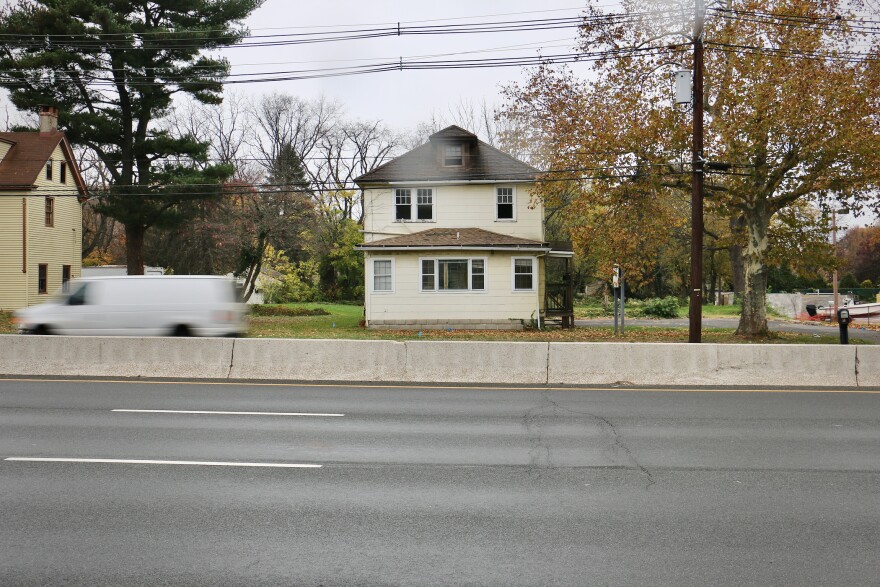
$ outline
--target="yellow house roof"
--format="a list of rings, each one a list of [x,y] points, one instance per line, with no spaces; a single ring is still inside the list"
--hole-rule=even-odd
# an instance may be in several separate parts
[[[0,140],[12,145],[4,158],[0,162],[0,190],[5,191],[32,190],[40,174],[55,150],[60,144],[68,164],[72,176],[81,195],[85,197],[86,189],[70,146],[62,131],[42,132],[34,132],[0,132]]]

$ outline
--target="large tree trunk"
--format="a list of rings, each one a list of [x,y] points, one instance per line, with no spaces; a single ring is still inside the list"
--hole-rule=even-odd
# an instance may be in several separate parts
[[[770,214],[765,206],[760,206],[746,215],[746,226],[748,233],[748,241],[745,253],[743,257],[744,273],[744,288],[742,302],[742,311],[738,328],[736,334],[746,336],[764,336],[768,332],[766,316],[766,296],[767,278],[766,255],[768,244],[768,237]]]
[[[144,258],[143,254],[144,246],[144,238],[146,230],[141,224],[136,223],[124,224],[126,240],[126,249],[127,271],[128,275],[144,275]]]

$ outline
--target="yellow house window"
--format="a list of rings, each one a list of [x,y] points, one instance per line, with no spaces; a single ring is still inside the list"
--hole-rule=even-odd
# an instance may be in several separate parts
[[[52,181],[53,177],[53,164],[52,160],[48,160],[46,166],[46,180]]]
[[[38,269],[38,294],[46,294],[48,289],[48,264],[39,264]]]
[[[61,162],[60,165],[60,177],[59,179],[60,183],[66,183],[66,178],[67,166],[65,162]]]
[[[55,199],[51,197],[45,197],[45,226],[50,227],[54,227],[54,205]]]

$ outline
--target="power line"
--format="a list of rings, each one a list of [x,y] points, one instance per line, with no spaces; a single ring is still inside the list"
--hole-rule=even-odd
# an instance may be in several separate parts
[[[832,52],[814,52],[747,45],[706,41],[707,47],[714,47],[721,51],[729,53],[745,52],[749,54],[824,61],[835,61],[851,63],[856,63],[880,61],[880,57],[875,54],[868,54],[848,51]]]
[[[408,25],[401,23],[395,26],[360,28],[343,28],[327,31],[263,35],[240,35],[234,31],[214,31],[213,33],[235,38],[236,42],[225,42],[221,36],[213,46],[219,48],[250,47],[308,44],[366,39],[371,38],[433,35],[524,32],[578,27],[591,17],[574,16],[539,19],[496,21],[480,21],[452,24]],[[118,33],[107,33],[99,31],[58,35],[33,35],[29,37],[21,34],[1,33],[0,38],[6,46],[28,48],[54,46],[58,48],[90,48],[101,49],[117,42],[161,42],[161,45],[148,48],[162,50],[193,48],[194,44],[185,42],[197,35],[209,35],[212,31],[197,30],[181,31],[146,31]],[[621,13],[610,17],[627,20],[664,11],[652,11],[647,13]]]
[[[566,53],[546,55],[450,60],[409,60],[389,61],[357,66],[281,71],[269,73],[252,73],[224,75],[194,81],[186,76],[170,76],[152,75],[163,81],[138,81],[134,78],[127,81],[127,87],[146,87],[161,86],[178,81],[184,81],[192,85],[217,83],[228,84],[258,83],[339,77],[397,71],[435,70],[509,67],[525,67],[595,61],[622,55],[653,54],[684,49],[680,46],[655,46],[619,49],[611,51]],[[30,82],[26,79],[25,70],[8,70],[0,75],[0,82],[12,86],[18,85],[27,86]],[[85,72],[76,72],[92,86],[116,87],[116,82],[108,77],[101,77]],[[248,77],[248,79],[226,79],[226,77]]]
[[[267,196],[291,193],[304,195],[333,193],[349,191],[360,191],[362,188],[355,184],[346,184],[330,187],[317,187],[299,188],[292,184],[280,183],[251,183],[234,181],[226,184],[203,183],[199,184],[159,184],[148,186],[115,186],[123,193],[115,193],[111,190],[90,188],[86,191],[93,197],[144,197],[153,198],[182,197],[198,197],[208,190],[216,191],[217,195],[246,195]],[[512,174],[506,180],[512,182],[528,182],[541,183],[644,178],[649,176],[688,175],[691,171],[668,171],[657,174],[641,174],[637,171],[653,167],[668,168],[682,165],[673,162],[665,163],[595,166],[546,170],[537,174],[528,173]],[[14,194],[0,193],[0,197],[28,197],[61,196],[80,197],[79,193],[73,191],[69,188],[42,187],[34,194]],[[595,173],[590,176],[579,175],[572,177],[553,177],[554,174],[582,174]],[[170,189],[192,188],[193,191],[166,191]],[[611,169],[612,173],[596,173]],[[632,169],[635,173],[624,173]]]

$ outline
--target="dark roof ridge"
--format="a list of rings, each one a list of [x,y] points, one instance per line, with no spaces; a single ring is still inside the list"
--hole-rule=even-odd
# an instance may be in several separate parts
[[[429,141],[433,140],[436,138],[445,138],[445,135],[452,135],[452,138],[462,138],[461,135],[478,140],[479,142],[479,137],[474,133],[457,125],[453,124],[446,127],[434,133],[429,136]]]
[[[434,148],[437,143],[426,143],[392,159],[354,179],[358,185],[375,183],[382,184],[411,181],[446,182],[470,182],[483,180],[488,182],[507,181],[518,181],[525,182],[534,181],[541,171],[531,165],[474,136],[475,140],[473,164],[459,169],[438,167],[434,157],[425,150]]]

